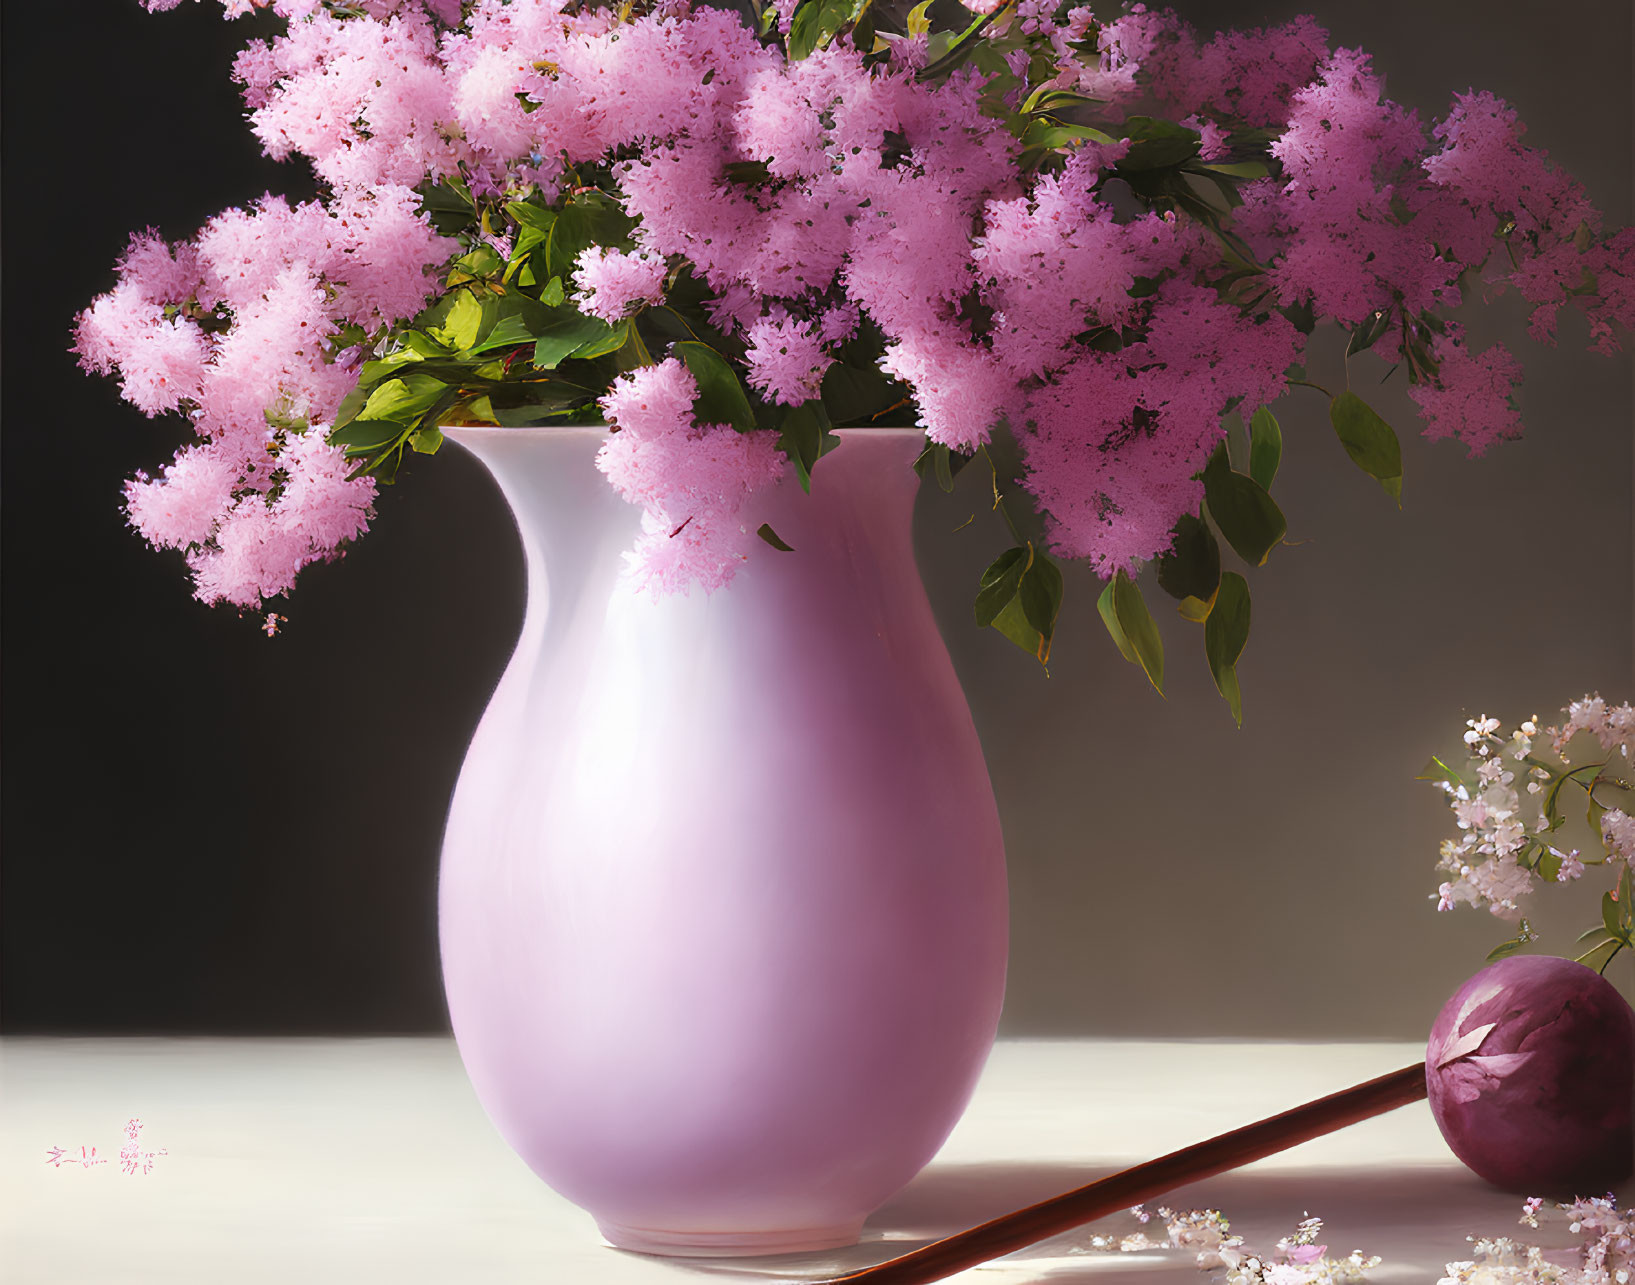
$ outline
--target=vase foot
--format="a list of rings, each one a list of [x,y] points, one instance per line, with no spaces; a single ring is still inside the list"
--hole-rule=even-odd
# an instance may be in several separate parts
[[[616,1248],[654,1255],[698,1257],[736,1257],[802,1253],[852,1246],[860,1241],[863,1223],[858,1222],[826,1227],[762,1231],[681,1231],[630,1227],[615,1223],[598,1221],[598,1228],[605,1239]]]

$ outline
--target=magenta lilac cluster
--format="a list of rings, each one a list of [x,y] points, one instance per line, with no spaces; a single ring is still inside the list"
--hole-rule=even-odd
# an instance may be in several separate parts
[[[612,8],[554,0],[225,0],[228,15],[268,6],[288,20],[284,35],[251,45],[236,62],[252,127],[271,157],[306,156],[329,192],[297,209],[274,197],[218,217],[193,239],[170,247],[150,233],[134,240],[114,288],[81,316],[76,347],[88,368],[118,372],[125,395],[145,412],[185,411],[197,436],[160,475],[129,484],[129,517],[154,545],[186,550],[200,599],[251,606],[288,590],[302,565],[329,556],[367,527],[373,490],[322,434],[356,377],[354,345],[412,316],[444,289],[439,270],[460,250],[417,212],[415,186],[453,178],[495,201],[567,198],[583,165],[607,165],[616,199],[635,223],[632,248],[593,246],[579,256],[567,298],[609,323],[663,303],[666,275],[683,262],[709,288],[709,316],[742,347],[741,378],[772,406],[796,406],[820,396],[824,375],[865,316],[883,337],[876,363],[912,391],[913,413],[931,441],[969,452],[1007,422],[1023,450],[1023,484],[1046,518],[1051,546],[1109,577],[1166,551],[1177,519],[1200,506],[1200,471],[1223,437],[1222,412],[1278,399],[1307,339],[1284,311],[1303,309],[1347,326],[1416,317],[1460,302],[1460,276],[1478,268],[1485,290],[1516,289],[1534,306],[1533,334],[1548,342],[1563,305],[1582,307],[1599,349],[1635,316],[1630,229],[1610,236],[1580,185],[1525,142],[1516,114],[1488,93],[1460,94],[1434,123],[1390,101],[1366,53],[1334,48],[1314,20],[1205,38],[1168,12],[1013,1],[975,3],[1014,83],[997,105],[980,59],[930,78],[931,37],[922,29],[864,50],[847,36],[792,60],[780,37],[791,15],[757,33],[734,13],[675,0]],[[649,515],[637,566],[661,589],[724,585],[753,542],[745,505],[789,465],[770,426],[744,433],[695,420],[687,368],[658,351],[650,367],[620,374],[601,403],[616,433],[601,462],[610,479]],[[1216,229],[1179,213],[1121,206],[1107,180],[1132,149],[1132,118],[1167,118],[1198,133],[1200,161],[1228,163],[1259,137],[1264,176],[1243,181],[1227,247]],[[1520,429],[1511,396],[1520,366],[1504,347],[1474,350],[1457,324],[1439,327],[1414,392],[1430,437],[1457,437],[1476,455]],[[1027,164],[1016,113],[1042,91],[1093,104],[1099,130],[1078,132],[1057,166]],[[487,232],[503,252],[514,229]]]

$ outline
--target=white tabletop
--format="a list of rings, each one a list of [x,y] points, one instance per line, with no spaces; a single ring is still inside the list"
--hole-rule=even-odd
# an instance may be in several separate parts
[[[933,1165],[869,1221],[864,1244],[850,1250],[778,1259],[666,1260],[615,1251],[601,1242],[590,1219],[543,1186],[499,1139],[476,1102],[450,1039],[61,1039],[8,1037],[0,1047],[0,1281],[240,1285],[375,1281],[469,1285],[653,1285],[752,1280],[811,1281],[868,1264],[1115,1170],[1420,1060],[1417,1045],[1005,1040],[996,1047],[970,1110]],[[1422,1102],[1167,1196],[1174,1208],[1220,1208],[1254,1247],[1268,1249],[1308,1211],[1323,1216],[1331,1254],[1358,1248],[1385,1258],[1370,1280],[1430,1284],[1447,1261],[1467,1256],[1467,1234],[1516,1235],[1520,1201],[1471,1177],[1446,1150]],[[1083,1253],[1093,1234],[1137,1230],[1124,1215],[951,1279],[974,1285],[1075,1281],[1206,1282],[1185,1252]],[[125,1173],[118,1159],[129,1119],[140,1118],[139,1148],[157,1154],[146,1172]],[[83,1167],[82,1146],[109,1163]]]

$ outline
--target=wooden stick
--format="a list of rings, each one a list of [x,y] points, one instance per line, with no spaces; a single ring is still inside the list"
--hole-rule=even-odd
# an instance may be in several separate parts
[[[827,1285],[921,1285],[999,1257],[1072,1228],[1144,1202],[1173,1189],[1225,1172],[1368,1118],[1426,1098],[1425,1063],[1418,1063],[1129,1169],[937,1241],[895,1259],[830,1280]]]

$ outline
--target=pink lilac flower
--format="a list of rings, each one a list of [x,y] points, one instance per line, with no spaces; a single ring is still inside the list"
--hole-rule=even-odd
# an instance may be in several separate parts
[[[333,315],[371,331],[417,314],[440,287],[434,270],[460,251],[459,243],[439,235],[417,211],[419,199],[410,188],[381,182],[365,192],[347,191],[328,206],[322,251],[315,266],[334,290]],[[308,250],[318,255],[318,247],[309,233]]]
[[[788,465],[771,431],[740,433],[726,425],[696,425],[691,408],[698,387],[688,368],[673,358],[620,375],[600,404],[609,421],[619,429],[598,451],[597,466],[626,499],[643,505],[643,535],[627,557],[634,585],[659,594],[688,591],[695,582],[709,592],[729,584],[755,537],[742,511],[755,494],[779,480]]]
[[[240,607],[257,607],[262,600],[290,592],[297,573],[309,564],[339,557],[341,544],[367,531],[376,486],[372,478],[345,481],[350,466],[339,448],[329,446],[317,433],[298,436],[278,461],[290,477],[281,495],[271,502],[254,490],[240,495],[218,524],[210,547],[189,552],[187,561],[194,573],[196,597],[207,603],[226,601]]]
[[[664,257],[648,252],[629,253],[593,245],[579,255],[572,275],[576,288],[573,300],[582,311],[612,325],[625,318],[634,308],[661,304],[665,298],[663,285],[667,267]]]
[[[1408,391],[1428,424],[1423,435],[1432,440],[1454,437],[1463,442],[1472,456],[1480,456],[1496,442],[1520,436],[1523,425],[1512,399],[1522,374],[1520,362],[1500,343],[1474,355],[1465,345],[1462,327],[1451,322],[1445,335],[1437,337],[1431,352],[1440,365],[1435,383],[1418,383]]]
[[[1238,126],[1273,131],[1274,174],[1246,185],[1233,224],[1275,292],[1256,318],[1221,300],[1221,246],[1193,219],[1114,213],[1102,181],[1131,145],[1084,143],[1042,177],[1018,172],[1015,136],[988,112],[985,73],[969,63],[937,83],[920,83],[928,37],[895,40],[883,66],[842,40],[792,64],[729,11],[670,0],[627,22],[614,9],[549,0],[222,0],[228,17],[265,7],[290,21],[287,33],[249,45],[234,64],[253,128],[271,157],[305,156],[329,191],[298,206],[273,196],[213,218],[193,241],[169,246],[151,230],[132,239],[115,286],[78,319],[75,346],[87,368],[118,373],[125,396],[146,412],[185,411],[200,439],[156,480],[141,473],[126,491],[130,518],[155,544],[190,550],[201,594],[237,602],[284,591],[299,568],[334,553],[365,528],[368,498],[316,444],[353,380],[361,350],[336,360],[335,346],[414,316],[439,290],[439,271],[458,249],[418,214],[417,184],[460,177],[493,209],[533,192],[552,202],[584,163],[612,162],[614,196],[635,221],[634,248],[590,246],[570,274],[578,306],[611,323],[663,300],[667,271],[679,257],[706,287],[709,320],[745,348],[744,376],[769,402],[793,405],[816,395],[837,347],[859,333],[884,335],[880,369],[906,383],[930,439],[969,451],[1006,420],[1023,445],[1024,483],[1046,515],[1054,547],[1108,574],[1162,553],[1175,518],[1198,505],[1197,472],[1219,439],[1222,410],[1276,398],[1303,340],[1271,307],[1306,302],[1343,324],[1457,304],[1461,272],[1486,264],[1490,283],[1516,289],[1535,307],[1534,334],[1548,339],[1566,302],[1585,309],[1594,346],[1610,350],[1635,315],[1635,230],[1609,237],[1580,186],[1525,145],[1514,113],[1488,94],[1459,96],[1428,151],[1416,116],[1389,101],[1365,54],[1333,50],[1313,19],[1203,38],[1174,14],[1137,5],[1105,22],[1087,5],[980,0],[994,33],[1029,37],[1004,63],[1025,88],[1075,89],[1101,101],[1103,115],[1153,111],[1197,129],[1202,160],[1228,159]],[[687,407],[647,424],[627,394],[674,400],[686,371],[623,376],[603,406],[621,429],[605,458],[610,478],[648,511],[641,563],[652,585],[721,584],[742,553],[738,505],[783,468],[768,435],[693,424]],[[1520,368],[1502,347],[1471,354],[1455,325],[1433,343],[1440,375],[1412,389],[1432,437],[1457,436],[1474,455],[1520,428],[1509,394]],[[1499,821],[1480,839],[1499,854],[1512,837]],[[509,233],[494,227],[482,238],[509,255]]]
[[[178,304],[192,297],[200,284],[201,271],[197,250],[190,244],[169,245],[152,228],[132,237],[129,247],[118,263],[117,270],[122,281],[148,302],[162,304]]]
[[[1141,265],[1132,243],[1140,234],[1117,224],[1109,207],[1091,201],[1085,177],[1094,178],[1094,171],[1070,161],[1064,176],[1041,179],[1032,197],[988,203],[985,227],[971,252],[986,302],[994,309],[993,346],[996,356],[1019,378],[1055,370],[1074,358],[1073,338],[1087,328],[1090,317],[1102,324],[1117,324],[1131,317],[1134,307],[1128,292]]]
[[[1167,550],[1175,522],[1202,502],[1202,484],[1195,479],[1223,434],[1219,416],[1234,397],[1254,407],[1275,399],[1285,387],[1284,372],[1299,350],[1299,333],[1280,316],[1255,322],[1217,301],[1214,292],[1174,280],[1162,286],[1146,341],[1111,354],[1083,355],[1054,382],[1031,395],[1023,413],[1024,484],[1048,516],[1052,547],[1066,556],[1086,558],[1104,578]]]
[[[824,343],[809,322],[767,316],[749,326],[745,359],[750,384],[775,403],[797,405],[821,395],[823,374],[833,361],[824,348]]]
[[[124,283],[97,299],[78,321],[74,346],[83,368],[102,374],[118,369],[121,395],[150,417],[199,399],[205,381],[209,351],[206,338],[195,324],[181,317],[166,319],[160,306],[147,300],[134,283]]]
[[[156,548],[184,548],[207,541],[230,505],[238,480],[238,467],[221,451],[207,445],[184,448],[156,480],[142,472],[125,485],[126,509],[132,525]]]
[[[1287,128],[1270,149],[1282,164],[1285,182],[1276,195],[1277,216],[1292,238],[1270,276],[1284,302],[1295,303],[1310,297],[1316,311],[1350,325],[1392,305],[1395,293],[1408,295],[1410,309],[1459,301],[1452,289],[1460,265],[1438,264],[1429,246],[1415,254],[1420,238],[1410,231],[1407,242],[1391,210],[1392,178],[1417,156],[1422,142],[1416,117],[1382,97],[1382,84],[1362,51],[1341,49],[1324,66],[1319,80],[1294,93]],[[1266,201],[1270,190],[1257,187],[1256,198]]]
[[[445,70],[437,60],[436,32],[425,13],[410,7],[385,19],[335,17],[320,9],[272,44],[273,56],[238,64],[255,104],[250,114],[251,128],[275,160],[298,152],[310,158],[319,177],[339,188],[365,188],[381,183],[415,184],[428,174],[439,178],[454,172],[463,151],[442,126],[455,115]],[[278,77],[268,84],[269,70]]]
[[[1550,164],[1545,153],[1521,143],[1525,128],[1508,105],[1487,92],[1456,95],[1454,108],[1434,132],[1444,148],[1424,161],[1424,169],[1434,183],[1447,187],[1477,210],[1508,244],[1503,268],[1489,277],[1493,284],[1512,284],[1535,308],[1531,330],[1534,338],[1547,342],[1553,337],[1558,310],[1573,298],[1590,308],[1598,324],[1591,327],[1599,348],[1616,349],[1608,320],[1629,321],[1627,309],[1615,304],[1610,311],[1579,293],[1606,259],[1598,243],[1602,217],[1581,186],[1568,173]]]

